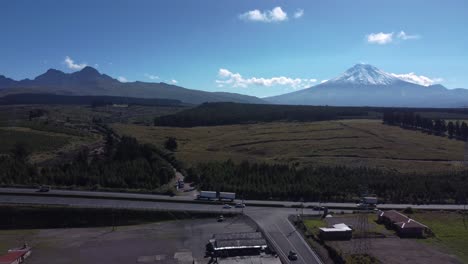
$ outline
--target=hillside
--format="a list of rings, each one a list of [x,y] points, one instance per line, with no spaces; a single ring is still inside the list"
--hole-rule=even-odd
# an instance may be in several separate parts
[[[27,79],[18,81],[0,75],[0,97],[8,94],[27,93],[44,93],[64,95],[90,95],[113,96],[144,98],[155,98],[179,100],[185,103],[194,104],[198,104],[206,102],[229,102],[252,103],[266,103],[257,97],[243,95],[218,92],[208,92],[184,88],[179,86],[163,83],[131,82],[123,83],[105,74],[101,74],[95,69],[88,66],[79,71],[68,74],[54,69],[50,69],[45,73],[32,80]]]

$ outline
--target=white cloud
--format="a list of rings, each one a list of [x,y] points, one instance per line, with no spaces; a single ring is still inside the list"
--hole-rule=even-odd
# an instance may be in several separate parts
[[[120,76],[116,79],[118,79],[118,81],[123,82],[128,82],[128,81],[124,76]]]
[[[418,35],[409,35],[404,32],[405,31],[400,31],[397,36],[399,39],[406,40],[414,39],[418,39],[421,37]]]
[[[431,78],[426,76],[420,75],[419,76],[412,72],[405,74],[398,74],[392,73],[390,74],[394,76],[405,81],[421,85],[426,86],[432,85],[436,83],[442,82],[444,80],[441,78]]]
[[[372,33],[368,35],[367,36],[367,41],[372,44],[377,44],[382,45],[387,44],[393,42],[395,36],[398,39],[402,40],[406,40],[419,39],[421,35],[410,35],[404,32],[405,31],[401,31],[397,34],[392,33],[394,32],[388,33],[382,33],[384,32],[376,33]]]
[[[176,84],[179,82],[177,80],[173,79],[171,81],[172,84]]]
[[[296,78],[284,77],[284,76],[268,78],[258,77],[244,78],[241,74],[232,72],[226,69],[221,68],[218,72],[218,76],[222,80],[215,80],[219,88],[228,85],[234,87],[238,87],[245,88],[251,85],[270,87],[273,86],[289,86],[295,89],[300,89],[307,88],[311,86],[317,82],[317,79],[309,78]]]
[[[369,43],[382,45],[385,44],[389,43],[393,41],[393,32],[391,33],[385,33],[381,32],[379,33],[372,33],[368,35],[367,36],[367,40]]]
[[[144,76],[148,78],[149,79],[153,80],[157,80],[161,78],[158,76],[145,73]]]
[[[240,15],[239,16],[240,19],[248,21],[261,22],[279,22],[286,21],[288,18],[287,13],[283,11],[281,7],[277,6],[278,7],[274,7],[272,10],[268,10],[261,12],[261,11],[257,9],[248,11]]]
[[[69,69],[76,70],[80,70],[87,66],[87,64],[86,63],[78,64],[73,61],[69,56],[66,56],[64,60],[64,62]]]
[[[298,9],[294,14],[294,18],[299,19],[297,18],[301,18],[304,14],[304,10],[302,9]]]

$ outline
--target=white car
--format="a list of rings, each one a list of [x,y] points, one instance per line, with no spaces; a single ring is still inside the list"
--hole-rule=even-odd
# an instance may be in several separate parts
[[[245,204],[243,203],[238,203],[234,206],[237,208],[245,208]]]
[[[223,207],[223,209],[231,209],[232,207],[232,206],[228,204],[224,204]]]

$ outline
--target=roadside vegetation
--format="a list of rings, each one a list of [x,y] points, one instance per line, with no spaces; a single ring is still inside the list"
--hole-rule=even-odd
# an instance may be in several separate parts
[[[353,168],[341,166],[331,167],[326,166],[297,168],[286,165],[277,165],[250,163],[246,161],[239,164],[229,161],[223,162],[215,162],[200,164],[189,170],[187,180],[197,183],[202,190],[225,191],[236,192],[238,196],[247,199],[263,199],[268,198],[282,200],[300,200],[330,202],[328,201],[347,202],[352,202],[364,192],[372,193],[378,196],[381,201],[397,203],[465,203],[468,196],[468,171],[441,174],[425,175],[404,174],[363,167]]]

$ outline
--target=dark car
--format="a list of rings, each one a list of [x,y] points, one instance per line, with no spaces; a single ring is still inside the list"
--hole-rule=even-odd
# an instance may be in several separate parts
[[[44,186],[40,186],[38,190],[38,192],[49,192],[51,189],[51,187],[46,185],[42,185]]]
[[[298,259],[298,257],[297,253],[293,251],[289,251],[288,258],[289,260],[294,261]]]

